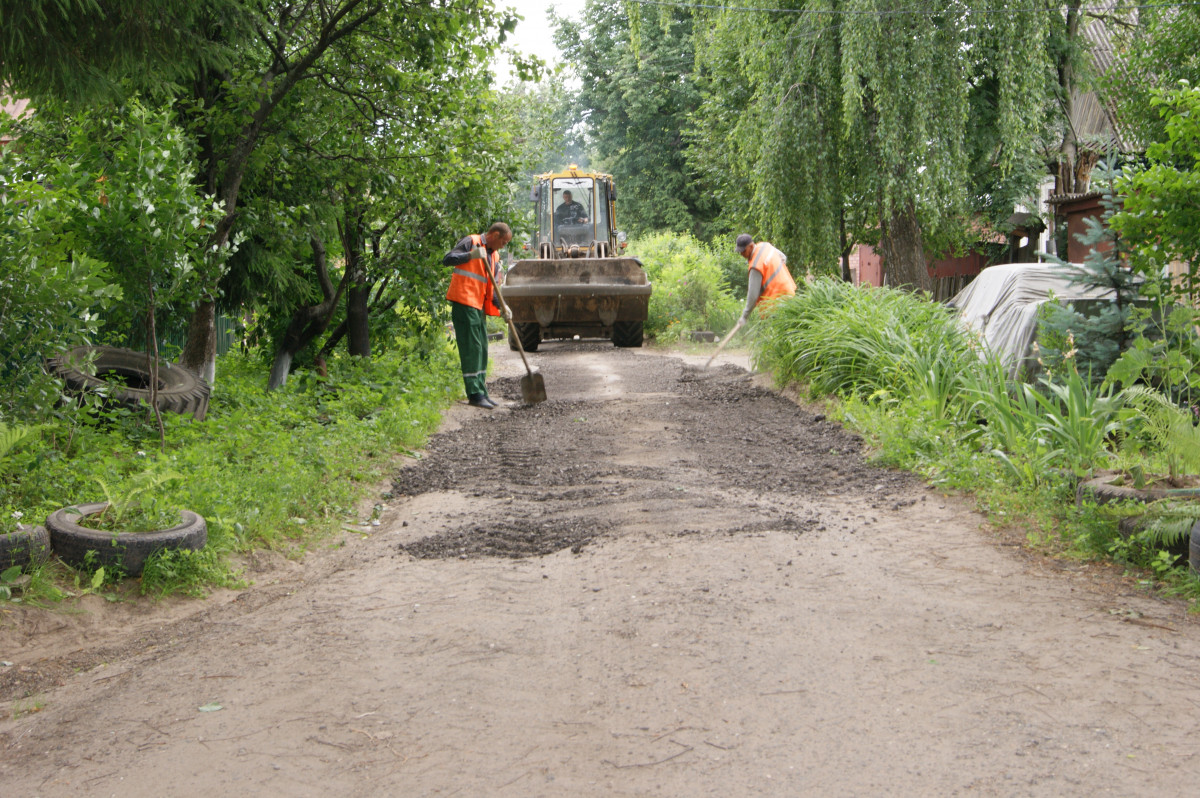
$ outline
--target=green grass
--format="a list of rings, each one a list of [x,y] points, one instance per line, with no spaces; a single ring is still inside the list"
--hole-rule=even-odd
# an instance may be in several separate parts
[[[821,278],[781,304],[758,325],[753,354],[757,366],[772,373],[778,385],[800,385],[812,398],[826,398],[832,416],[868,437],[878,463],[919,473],[939,488],[971,494],[994,524],[1021,529],[1034,547],[1066,557],[1111,559],[1150,574],[1148,581],[1194,599],[1200,598],[1200,581],[1187,575],[1186,564],[1166,558],[1159,544],[1163,533],[1151,531],[1128,544],[1117,533],[1120,508],[1076,507],[1073,493],[1079,480],[1116,464],[1150,470],[1163,462],[1163,453],[1145,433],[1143,416],[1126,408],[1126,393],[1094,385],[1069,367],[1033,385],[1010,382],[996,359],[981,357],[979,347],[944,308],[922,297],[888,289],[864,289]]]
[[[400,344],[369,362],[342,356],[329,361],[328,377],[297,371],[284,389],[265,391],[266,370],[262,358],[232,354],[218,359],[218,378],[204,422],[167,415],[165,446],[160,448],[156,428],[141,411],[67,412],[0,462],[0,526],[18,512],[25,522],[38,521],[62,506],[138,494],[136,487],[156,472],[179,475],[134,498],[161,508],[190,509],[207,518],[209,544],[199,552],[176,552],[152,558],[137,584],[143,595],[201,594],[213,587],[238,584],[233,555],[264,547],[296,555],[352,517],[357,503],[384,477],[396,456],[421,445],[440,422],[441,412],[462,387],[452,350],[440,343]],[[57,563],[36,570],[26,601],[53,601],[88,584]]]

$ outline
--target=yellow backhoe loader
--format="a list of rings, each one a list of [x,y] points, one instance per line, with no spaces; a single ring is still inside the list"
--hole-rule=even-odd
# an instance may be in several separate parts
[[[508,271],[502,292],[513,314],[514,329],[526,351],[536,351],[541,340],[559,338],[609,338],[617,347],[641,347],[652,287],[639,259],[624,256],[625,236],[616,230],[615,211],[616,190],[611,175],[582,171],[572,164],[564,171],[536,176],[531,193],[539,228],[531,243],[535,258],[516,260]],[[510,332],[510,347],[517,348]]]

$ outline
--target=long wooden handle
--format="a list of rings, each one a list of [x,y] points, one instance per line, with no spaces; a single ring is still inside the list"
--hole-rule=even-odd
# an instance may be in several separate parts
[[[734,327],[720,343],[714,353],[706,363],[704,368],[707,369],[735,334],[740,330],[744,323],[744,319],[740,318]]]
[[[528,363],[524,349],[519,335],[511,318],[511,312],[503,298],[501,290],[493,275],[493,267],[489,260],[485,266],[485,271],[495,293],[500,302],[500,306],[503,316],[507,310],[506,320],[512,336],[515,341],[522,360],[528,374],[532,375],[532,370]]]

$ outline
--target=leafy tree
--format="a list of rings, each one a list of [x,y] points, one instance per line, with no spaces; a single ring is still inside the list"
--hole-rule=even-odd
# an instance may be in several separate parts
[[[1165,139],[1151,143],[1146,152],[1147,163],[1144,167],[1130,166],[1116,184],[1123,197],[1123,208],[1111,220],[1112,227],[1127,238],[1134,252],[1133,265],[1143,273],[1152,275],[1166,272],[1171,261],[1181,263],[1184,268],[1178,291],[1193,304],[1200,295],[1200,142],[1200,89],[1183,80],[1176,88],[1154,91],[1152,105],[1162,114]]]
[[[134,98],[115,109],[69,109],[47,99],[36,114],[11,125],[19,139],[7,157],[8,180],[41,185],[46,198],[61,197],[54,214],[41,219],[46,228],[35,236],[43,243],[47,236],[61,238],[63,243],[47,248],[79,263],[78,278],[100,300],[120,295],[124,300],[73,337],[68,333],[74,325],[64,325],[65,339],[33,337],[43,357],[98,333],[121,342],[135,330],[144,333],[151,374],[157,366],[156,310],[160,305],[187,301],[194,286],[191,277],[204,266],[196,262],[223,260],[226,251],[202,248],[221,213],[196,190],[194,148],[165,110],[151,110]],[[28,318],[48,310],[27,304],[37,299],[55,303],[38,290],[22,297]],[[55,265],[34,256],[25,267],[35,279],[40,267],[52,272]],[[16,251],[28,257],[26,246],[32,231],[18,233]],[[113,284],[110,290],[97,285],[101,272],[87,273],[87,269],[107,263],[102,279]],[[77,291],[64,291],[68,301]],[[35,207],[52,207],[39,201]]]
[[[580,121],[572,88],[568,86],[567,70],[561,68],[545,76],[537,83],[520,85],[504,95],[504,103],[512,108],[507,112],[515,115],[515,144],[531,175],[561,170],[566,165],[572,163],[586,169],[591,165],[584,134],[585,125]],[[529,199],[528,185],[523,185],[523,196],[519,197],[523,204]]]
[[[228,56],[221,41],[203,36],[196,24],[206,18],[218,18],[226,29],[236,28],[243,19],[242,10],[247,4],[238,0],[21,0],[6,3],[0,16],[0,82],[22,97],[49,98],[86,104],[101,97],[122,96],[129,84],[142,91],[164,89],[172,83],[191,79],[197,69],[226,62]]]
[[[501,216],[519,172],[514,102],[489,91],[491,77],[476,50],[463,48],[455,59],[425,65],[396,43],[364,38],[351,41],[329,53],[322,82],[302,83],[282,104],[272,135],[259,145],[242,186],[243,227],[250,236],[222,285],[225,303],[267,314],[265,328],[276,346],[269,387],[282,386],[295,358],[310,345],[318,345],[317,359],[323,359],[345,340],[351,353],[365,356],[397,306],[417,310],[420,317],[431,321],[443,312],[444,273],[440,257],[461,234]]]
[[[0,181],[5,186],[0,198],[0,354],[0,418],[27,420],[49,415],[61,394],[42,366],[46,355],[91,342],[99,329],[103,313],[120,295],[120,289],[109,281],[103,263],[89,255],[87,246],[81,246],[74,225],[78,208],[96,188],[66,163],[49,164],[43,180],[30,179],[14,148],[0,152]]]
[[[1103,85],[1110,99],[1119,110],[1119,123],[1122,131],[1137,147],[1167,140],[1166,115],[1162,113],[1161,92],[1170,91],[1183,79],[1193,85],[1200,84],[1200,6],[1151,6],[1139,7],[1136,25],[1120,26],[1113,31],[1118,59],[1117,67],[1103,75]]]
[[[17,124],[19,160],[29,180],[45,174],[66,158],[72,179],[89,190],[78,201],[69,222],[74,241],[90,255],[108,264],[112,280],[121,287],[123,303],[105,316],[104,333],[111,339],[122,339],[134,332],[147,333],[156,306],[191,300],[195,287],[194,276],[227,256],[228,248],[212,251],[203,246],[221,212],[195,188],[195,146],[175,123],[169,110],[149,108],[136,97],[114,107],[103,106],[92,110],[65,107],[48,99],[34,114]],[[150,350],[157,344],[152,336],[143,341]]]
[[[475,0],[449,6],[430,0],[402,4],[373,0],[337,0],[318,4],[246,4],[255,38],[239,41],[231,67],[202,70],[194,85],[193,99],[186,107],[189,123],[201,143],[202,188],[217,197],[225,213],[206,245],[219,247],[228,241],[239,220],[241,188],[258,150],[280,125],[279,112],[301,83],[314,82],[325,91],[370,104],[370,96],[354,96],[368,76],[375,91],[425,91],[402,80],[407,73],[440,75],[448,83],[470,63],[483,63],[515,20],[510,16],[497,16],[489,0]],[[220,272],[212,272],[191,320],[182,362],[212,377],[215,353],[215,313],[220,296]],[[457,124],[471,124],[480,105],[465,93],[446,110],[457,115]],[[208,16],[200,26],[207,37],[217,42],[227,33],[220,19]],[[443,170],[463,169],[468,160],[451,151],[442,163]],[[425,119],[423,130],[432,130],[436,119]],[[355,60],[367,56],[370,73]]]
[[[702,238],[711,237],[718,207],[707,187],[688,165],[688,152],[692,145],[686,134],[689,115],[699,107],[701,97],[693,73],[693,16],[689,10],[668,5],[644,6],[612,0],[588,0],[582,22],[557,19],[556,39],[566,62],[574,67],[581,83],[575,106],[576,117],[584,124],[597,169],[612,173],[618,186],[622,219],[634,234],[656,230],[692,233]]]
[[[750,198],[742,204],[727,204],[729,222],[755,229],[790,253],[793,263],[826,272],[854,241],[878,241],[893,285],[932,286],[925,262],[925,250],[950,248],[963,239],[971,212],[995,201],[1000,180],[1008,181],[1007,196],[1032,194],[1030,158],[1041,122],[1027,111],[1041,97],[1044,23],[1021,3],[1000,3],[983,14],[963,3],[914,3],[891,0],[809,0],[766,11],[735,9],[708,12],[712,25],[700,49],[702,62],[712,73],[696,125],[704,147],[699,162],[723,199],[742,189]]]

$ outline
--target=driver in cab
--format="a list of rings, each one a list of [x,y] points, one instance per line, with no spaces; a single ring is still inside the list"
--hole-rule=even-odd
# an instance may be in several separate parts
[[[562,202],[555,211],[554,215],[556,224],[562,225],[567,224],[583,224],[588,222],[586,210],[582,204],[573,200],[571,191],[562,191]]]

